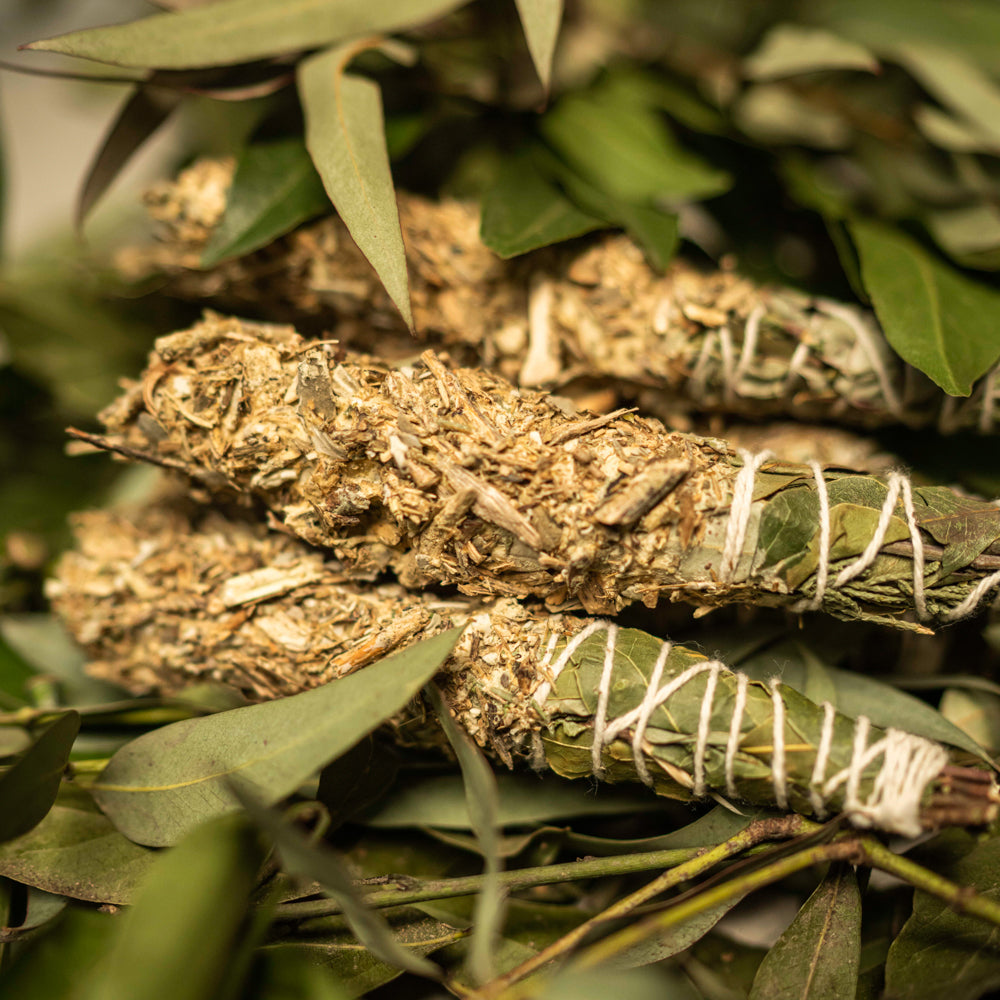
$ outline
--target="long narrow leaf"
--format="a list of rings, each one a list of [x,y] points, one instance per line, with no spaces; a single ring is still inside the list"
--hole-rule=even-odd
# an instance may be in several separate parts
[[[563,12],[563,0],[516,0],[516,4],[532,59],[545,90],[548,91],[551,83],[552,62]]]

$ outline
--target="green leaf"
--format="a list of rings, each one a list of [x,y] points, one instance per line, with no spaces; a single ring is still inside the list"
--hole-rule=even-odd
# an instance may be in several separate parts
[[[257,962],[253,971],[251,1000],[350,1000],[350,993],[329,970],[316,962],[316,948],[297,949],[271,945],[260,949],[257,954]]]
[[[602,86],[586,93],[575,93],[562,99],[541,121],[541,131],[553,148],[586,180],[604,193],[627,203],[653,203],[663,207],[681,201],[711,197],[729,189],[730,177],[678,144],[661,114],[654,108],[635,99],[633,88],[618,87],[613,79]]]
[[[606,815],[628,815],[641,811],[657,811],[663,806],[651,795],[604,786],[596,789],[546,776],[501,773],[496,776],[500,797],[499,822],[505,826],[519,826],[572,817]],[[367,825],[382,828],[429,826],[447,829],[472,829],[462,780],[456,775],[417,778],[404,783],[375,811],[362,819]]]
[[[541,247],[564,241],[605,226],[605,220],[580,209],[571,201],[538,165],[537,158],[529,152],[504,160],[494,184],[483,197],[480,235],[484,244],[505,260]]]
[[[397,968],[433,978],[439,975],[438,967],[421,956],[411,953],[396,939],[382,915],[369,907],[353,882],[349,870],[331,851],[312,844],[304,835],[273,811],[262,806],[251,797],[236,790],[237,797],[255,822],[274,840],[282,859],[283,870],[309,884],[316,883],[342,907],[344,917],[357,938],[379,960]]]
[[[63,785],[54,805],[44,820],[29,833],[0,846],[0,874],[22,883],[52,892],[95,903],[129,904],[136,889],[147,872],[157,853],[133,843],[116,830],[85,791],[70,785]]]
[[[866,47],[827,30],[788,23],[782,23],[770,28],[758,47],[743,62],[744,75],[753,80],[772,79],[825,70],[860,70],[874,73],[879,71],[879,62]]]
[[[9,769],[0,776],[0,842],[14,839],[30,831],[43,820],[55,801],[74,741],[79,731],[80,717],[76,711],[69,711],[54,721]]]
[[[515,0],[531,56],[537,72],[545,90],[549,91],[553,57],[563,12],[563,0]]]
[[[639,969],[626,972],[605,968],[596,968],[583,971],[569,969],[543,981],[538,990],[531,994],[537,1000],[606,1000],[610,997],[621,997],[630,1000],[697,1000],[701,996],[680,973],[672,969],[666,968],[653,970]]]
[[[958,727],[987,752],[994,755],[1000,752],[1000,696],[988,691],[971,692],[958,687],[951,687],[945,690],[940,703],[940,711],[943,717]]]
[[[502,868],[500,839],[499,794],[496,780],[483,754],[471,739],[455,722],[437,688],[431,684],[426,692],[459,763],[470,821],[484,859],[484,883],[476,899],[473,920],[473,930],[469,945],[469,972],[475,982],[483,983],[492,978],[494,955],[504,916],[503,895],[497,878]]]
[[[307,146],[329,196],[359,248],[371,262],[392,299],[411,328],[412,324],[405,255],[385,139],[380,91],[374,82],[345,72],[346,65],[359,50],[356,44],[325,51],[300,62],[297,71],[298,87],[305,115]]]
[[[297,138],[247,146],[241,153],[227,198],[225,214],[202,253],[201,267],[212,267],[227,259],[243,256],[268,244],[310,218],[329,209],[330,205],[321,181],[305,147]]]
[[[957,913],[945,902],[918,890],[914,896],[913,913],[890,948],[886,968],[886,994],[897,1000],[936,1000],[942,996],[952,1000],[974,1000],[1000,987],[1000,929],[984,921]],[[991,838],[937,873],[964,886],[969,886],[994,901],[1000,900],[1000,838]]]
[[[438,670],[458,638],[460,630],[452,630],[411,647],[353,675],[299,695],[169,725],[139,737],[117,752],[94,786],[93,796],[118,829],[134,841],[152,846],[167,846],[208,818],[240,808],[231,786],[235,782],[264,803],[272,804],[289,795],[320,768],[343,753],[406,704]]]
[[[160,14],[121,25],[84,30],[30,43],[26,48],[53,51],[124,66],[181,69],[233,64],[327,45],[359,36],[404,30],[436,18],[461,5],[462,0],[223,0],[179,13]]]
[[[264,856],[257,835],[242,817],[224,817],[201,826],[157,859],[122,922],[108,953],[85,980],[80,993],[85,1000],[134,997],[146,1000],[209,1000],[232,993],[239,984],[239,952],[254,945],[244,932],[251,894]]]
[[[854,1000],[857,986],[861,947],[861,899],[854,870],[845,864],[837,864],[805,903],[791,924],[764,958],[755,977],[749,1000]]]
[[[950,395],[968,396],[976,379],[986,373],[1000,355],[1000,342],[996,335],[996,324],[1000,311],[1000,292],[974,282],[925,251],[919,244],[901,232],[875,222],[854,220],[849,227],[860,257],[863,280],[889,343],[904,360],[922,371]]]

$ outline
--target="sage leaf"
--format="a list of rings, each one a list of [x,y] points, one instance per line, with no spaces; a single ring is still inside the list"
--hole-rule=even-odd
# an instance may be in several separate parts
[[[996,337],[995,318],[1000,312],[1000,293],[971,280],[931,255],[906,234],[876,222],[855,220],[848,225],[860,257],[862,277],[889,343],[906,362],[919,369],[951,395],[969,396],[974,382],[1000,357],[1000,339]]]
[[[244,932],[250,899],[264,855],[257,835],[243,817],[226,816],[203,825],[183,839],[177,846],[157,858],[128,912],[123,916],[109,951],[84,980],[78,993],[82,1000],[103,1000],[108,997],[141,997],[145,1000],[210,1000],[221,995],[233,995],[240,982],[241,955],[256,943]]]
[[[207,268],[232,258],[240,257],[268,244],[305,221],[329,209],[330,204],[321,181],[303,143],[298,138],[250,145],[241,153],[227,198],[225,213],[202,253],[201,266]]]
[[[866,47],[827,30],[782,22],[769,29],[759,45],[744,61],[743,68],[745,76],[755,80],[772,79],[825,70],[860,70],[874,73],[879,71],[879,62]]]
[[[459,763],[470,821],[484,859],[484,881],[476,900],[473,918],[473,930],[469,945],[469,971],[474,980],[484,983],[493,976],[494,955],[504,916],[503,894],[497,879],[502,868],[500,839],[499,794],[496,780],[484,756],[468,735],[460,729],[452,717],[440,693],[434,685],[430,685],[426,692]]]
[[[439,978],[439,969],[421,956],[409,952],[396,939],[382,915],[365,903],[363,896],[354,884],[349,870],[331,851],[312,844],[306,837],[272,810],[262,806],[249,795],[234,787],[235,794],[254,821],[275,843],[281,856],[284,871],[310,884],[317,883],[341,906],[344,918],[359,941],[378,959],[397,968],[433,978]]]
[[[463,0],[223,0],[175,13],[159,14],[128,23],[79,31],[29,43],[26,48],[52,51],[123,66],[178,69],[228,65],[301,50],[308,50],[365,35],[404,30],[441,16],[462,4]]]
[[[913,913],[890,947],[886,967],[886,993],[897,1000],[930,1000],[944,996],[952,1000],[975,1000],[1000,986],[1000,928],[975,918],[957,913],[945,902],[922,891],[914,893]],[[996,901],[1000,899],[1000,838],[994,837],[984,842],[937,873]]]
[[[762,961],[754,980],[749,1000],[855,1000],[861,949],[861,903],[856,874],[847,864],[839,864],[834,866],[802,907],[793,921]]]
[[[515,0],[518,12],[523,28],[531,57],[544,88],[547,92],[550,86],[553,56],[563,13],[563,0]]]
[[[46,891],[96,903],[128,904],[156,856],[154,851],[137,845],[119,833],[97,807],[88,793],[71,785],[64,785],[48,815],[30,832],[0,846],[0,875]]]
[[[272,804],[289,795],[320,768],[343,753],[406,704],[437,671],[456,641],[460,630],[452,630],[415,645],[353,675],[292,697],[180,722],[147,733],[118,750],[93,787],[94,797],[118,830],[137,843],[167,847],[204,820],[240,808],[232,789],[234,781],[264,803]]]
[[[404,248],[386,146],[381,96],[376,83],[344,72],[347,64],[359,49],[350,45],[322,52],[301,62],[297,70],[298,87],[306,119],[306,144],[330,198],[359,248],[372,264],[409,327],[413,328]]]
[[[526,153],[504,160],[494,185],[483,196],[480,235],[484,244],[505,260],[541,247],[564,241],[605,226],[606,220],[583,210],[570,200],[538,165],[536,155]]]
[[[134,90],[119,111],[99,150],[89,168],[78,198],[75,213],[75,226],[81,228],[89,212],[111,184],[131,157],[167,120],[180,104],[184,96],[181,91],[140,84]]]
[[[80,715],[74,711],[68,711],[53,722],[23,754],[0,777],[0,842],[12,840],[30,831],[43,820],[55,801],[72,747],[80,728]]]

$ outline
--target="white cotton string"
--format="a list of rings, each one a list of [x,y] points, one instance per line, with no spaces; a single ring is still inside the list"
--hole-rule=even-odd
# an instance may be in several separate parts
[[[1000,366],[995,366],[984,378],[982,384],[982,404],[979,415],[978,426],[979,431],[984,434],[988,433],[993,429],[996,394],[996,384],[1000,371]]]
[[[788,805],[785,748],[785,706],[780,694],[780,680],[774,677],[770,682],[773,711],[772,761],[772,782],[776,803],[779,809],[787,811]]]
[[[737,689],[732,717],[726,747],[724,767],[727,794],[733,797],[737,797],[737,791],[735,783],[734,770],[735,759],[742,731],[742,722],[747,700],[747,691],[749,683],[749,677],[741,672],[736,674],[737,680]]]
[[[811,352],[811,348],[809,344],[804,341],[800,341],[796,347],[790,358],[784,384],[783,390],[787,395],[794,383],[796,378],[800,377],[802,367],[808,358]]]
[[[758,303],[748,316],[745,324],[742,344],[739,361],[733,374],[733,389],[737,394],[740,390],[740,385],[753,359],[757,346],[761,321],[766,311],[764,303]]]
[[[734,354],[734,346],[731,331],[727,325],[718,330],[722,357],[722,370],[724,399],[727,403],[731,403],[734,395],[734,380],[736,365]]]
[[[822,705],[824,712],[824,717],[819,744],[810,783],[810,800],[817,817],[821,819],[825,818],[826,812],[822,789],[825,782],[826,770],[833,742],[835,717],[835,709],[829,701],[824,701]]]
[[[693,793],[696,798],[702,798],[705,794],[705,759],[710,730],[710,723],[718,677],[723,665],[713,662],[707,679],[705,692],[701,704],[694,756],[694,782]]]
[[[754,484],[756,472],[773,454],[766,449],[756,455],[745,449],[740,449],[739,453],[744,463],[735,480],[731,505],[719,573],[721,580],[725,582],[731,582],[741,555],[752,510]]]
[[[817,461],[809,461],[812,470],[820,506],[820,538],[816,582],[816,590],[813,598],[798,602],[792,609],[797,612],[820,609],[828,584],[831,538],[832,530],[829,494],[822,468]]]
[[[888,491],[880,513],[880,517],[874,534],[860,557],[840,572],[835,581],[835,586],[840,587],[860,574],[873,563],[885,539],[905,477],[898,473],[892,473],[887,481]]]
[[[644,784],[652,786],[653,782],[645,762],[645,758],[642,749],[642,743],[649,720],[654,709],[652,699],[648,698],[649,691],[657,691],[659,686],[668,656],[672,647],[670,642],[664,641],[662,645],[649,680],[647,688],[647,695],[640,706],[640,711],[636,722],[632,740],[633,759],[639,779]]]
[[[1000,570],[979,581],[962,602],[947,612],[943,617],[944,621],[949,622],[957,620],[974,611],[983,597],[991,590],[1000,585]]]
[[[693,367],[689,383],[693,390],[692,394],[696,399],[704,396],[707,382],[708,367],[716,338],[715,331],[710,331],[705,337],[697,359]]]
[[[595,777],[603,778],[604,770],[601,755],[605,740],[605,732],[607,724],[607,710],[614,664],[618,627],[610,623],[606,623],[607,634],[604,664],[598,690],[598,702],[595,717],[592,746],[592,767]]]
[[[902,500],[912,546],[914,605],[919,619],[927,619],[927,611],[924,580],[925,560],[923,541],[917,524],[912,495],[912,487],[908,477],[902,477],[901,485],[902,489]]]

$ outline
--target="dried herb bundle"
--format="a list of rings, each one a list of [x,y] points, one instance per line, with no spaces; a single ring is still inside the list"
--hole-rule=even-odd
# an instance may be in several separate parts
[[[212,317],[190,330],[159,339],[143,378],[102,415],[111,435],[99,444],[184,471],[218,493],[234,492],[261,498],[286,528],[315,545],[327,547],[356,575],[370,576],[391,567],[407,587],[454,583],[464,594],[543,598],[551,609],[581,606],[593,614],[613,613],[634,601],[684,600],[708,607],[735,601],[798,608],[821,607],[835,615],[907,625],[913,611],[926,620],[948,621],[969,613],[1000,581],[1000,508],[941,487],[914,489],[898,474],[886,479],[736,455],[723,441],[667,432],[658,421],[623,412],[597,417],[568,415],[551,396],[518,388],[481,370],[452,369],[429,351],[415,368],[393,369],[361,359],[343,360],[334,344],[306,342],[289,328],[265,327]]]
[[[914,427],[936,424],[944,433],[967,428],[990,433],[998,428],[997,368],[980,380],[968,399],[947,396],[890,350],[872,314],[860,308],[812,297],[788,288],[763,287],[727,271],[704,274],[678,261],[663,275],[650,268],[637,246],[624,236],[609,236],[587,249],[550,248],[503,262],[479,241],[477,212],[472,205],[401,195],[399,207],[411,272],[411,296],[416,329],[431,343],[448,345],[465,364],[489,366],[519,384],[590,396],[597,390],[638,401],[643,410],[670,420],[692,408],[759,418],[784,415],[804,420],[834,420],[870,427],[900,422]],[[172,182],[153,187],[146,199],[165,236],[160,244],[124,252],[118,266],[132,279],[153,272],[170,274],[173,294],[234,309],[261,309],[269,316],[296,320],[312,316],[333,327],[339,340],[368,350],[377,342],[379,354],[412,352],[404,324],[377,277],[337,217],[299,229],[266,249],[204,271],[198,269],[201,253],[223,214],[232,161],[202,160]]]
[[[663,795],[686,800],[720,792],[746,801],[822,815],[847,809],[861,826],[873,823],[904,833],[954,823],[983,823],[997,810],[991,780],[983,771],[952,767],[943,748],[922,740],[907,746],[927,758],[922,784],[913,770],[909,812],[884,813],[876,783],[889,762],[888,735],[817,705],[787,686],[755,683],[694,651],[664,643],[646,633],[502,599],[488,606],[408,594],[397,586],[367,587],[344,582],[340,568],[303,543],[244,521],[174,506],[153,506],[132,518],[100,511],[76,517],[77,551],[65,555],[49,588],[54,606],[91,656],[91,672],[138,690],[175,690],[196,677],[223,680],[258,700],[293,693],[345,675],[402,646],[460,624],[466,630],[445,668],[442,682],[450,709],[479,744],[510,766],[529,755],[566,778],[595,774],[614,782],[642,780]],[[435,743],[418,704],[393,721],[397,739]]]

